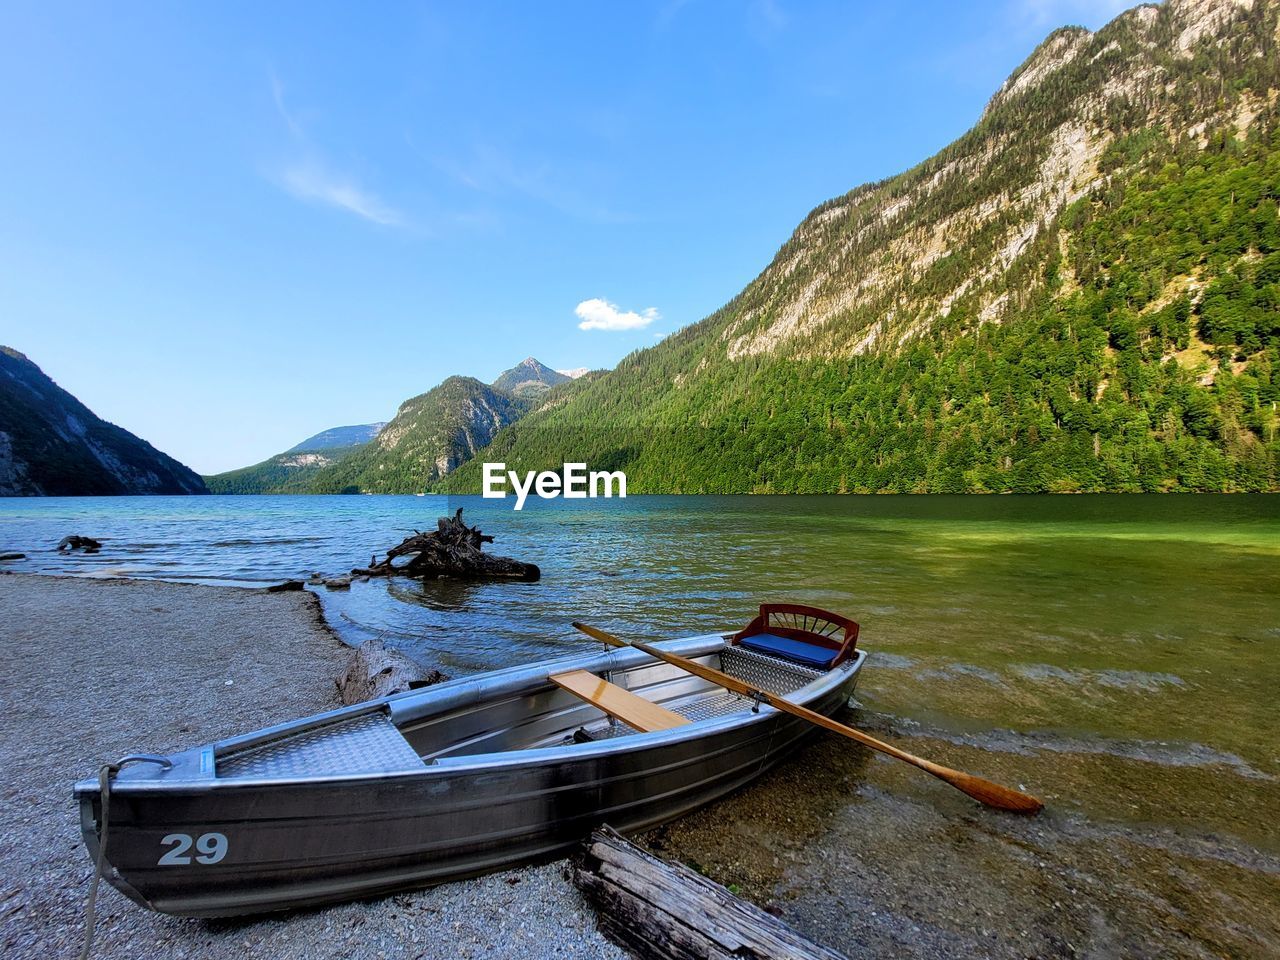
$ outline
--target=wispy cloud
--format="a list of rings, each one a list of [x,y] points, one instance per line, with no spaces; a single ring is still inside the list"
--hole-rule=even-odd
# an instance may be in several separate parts
[[[611,224],[631,222],[636,218],[614,209],[596,199],[589,185],[601,179],[599,170],[589,165],[580,165],[573,169],[564,169],[544,160],[532,160],[519,164],[509,152],[487,144],[477,144],[472,149],[470,157],[462,162],[436,157],[433,161],[437,167],[469,189],[496,198],[519,196],[554,209],[567,216],[587,222]]]
[[[288,193],[298,199],[335,208],[383,226],[401,226],[406,222],[403,215],[373,192],[363,187],[355,177],[336,170],[322,158],[320,152],[310,141],[304,124],[286,103],[284,86],[276,74],[271,72],[269,78],[275,107],[291,138],[296,158],[275,171],[272,178]]]
[[[281,176],[281,183],[289,193],[300,199],[330,206],[356,215],[366,220],[385,226],[394,226],[403,223],[403,216],[374,194],[360,187],[358,183],[324,168],[312,158],[284,170]]]
[[[766,43],[788,25],[789,17],[775,0],[754,0],[747,7],[747,29],[758,42]]]
[[[659,9],[655,19],[655,27],[659,30],[664,30],[668,28],[680,13],[692,0],[667,0]]]
[[[661,317],[659,311],[652,307],[639,311],[623,311],[615,304],[600,298],[592,298],[579,303],[575,309],[575,314],[580,318],[579,329],[588,330],[620,331],[642,329]]]
[[[274,104],[278,113],[293,136],[299,139],[305,139],[304,131],[301,124],[288,109],[285,102],[283,85],[275,72],[271,71],[269,77],[271,85]]]

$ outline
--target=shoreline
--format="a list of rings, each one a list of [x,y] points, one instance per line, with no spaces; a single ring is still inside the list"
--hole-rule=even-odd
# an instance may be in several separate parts
[[[335,680],[351,652],[324,620],[320,600],[306,591],[271,594],[241,587],[11,572],[0,577],[0,648],[10,665],[10,709],[0,714],[0,795],[7,801],[0,825],[0,940],[5,958],[76,958],[82,945],[84,900],[93,868],[80,835],[71,786],[106,761],[137,750],[165,753],[336,706]],[[414,957],[624,957],[596,932],[594,915],[564,875],[561,861],[373,900],[255,918],[208,921],[169,917],[140,908],[105,883],[101,886],[93,958],[123,958],[161,954],[200,960],[217,958]]]
[[[991,813],[919,772],[834,737],[817,737],[788,760],[730,796],[638,838],[660,855],[689,864],[819,942],[855,957],[889,958],[1070,956],[1114,952],[1150,957],[1280,956],[1280,912],[1260,905],[1280,902],[1280,845],[1265,814],[1280,797],[1280,781],[1273,775],[1247,776],[1215,756],[1191,766],[1158,755],[1097,752],[1067,739],[1046,751],[1030,736],[957,737],[947,730],[861,707],[847,721],[924,756],[1041,793],[1050,808],[1032,820]],[[0,747],[10,759],[0,777],[10,816],[0,827],[0,942],[13,957],[75,956],[80,946],[82,901],[91,871],[70,800],[70,784],[124,751],[187,746],[322,710],[334,703],[333,679],[351,650],[325,619],[320,596],[154,580],[10,572],[0,576],[0,606],[17,614],[0,620],[0,646],[18,668],[16,712],[0,721]],[[112,890],[102,895],[103,918],[94,957],[125,957],[165,950],[192,959],[273,957],[624,957],[596,931],[595,919],[558,861],[365,902],[244,920],[198,921],[163,917],[137,907]],[[208,650],[206,619],[226,627],[218,653]],[[899,683],[902,670],[887,669],[876,680]],[[59,637],[75,634],[78,648],[66,651]],[[250,680],[226,674],[247,664]],[[147,697],[139,697],[137,676],[146,676]],[[1221,811],[1229,793],[1234,816]]]

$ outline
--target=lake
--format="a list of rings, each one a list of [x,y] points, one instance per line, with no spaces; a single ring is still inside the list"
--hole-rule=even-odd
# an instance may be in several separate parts
[[[530,501],[524,510],[476,497],[265,497],[0,498],[0,549],[27,552],[29,559],[5,567],[44,573],[154,578],[257,586],[311,573],[344,573],[462,505],[465,519],[497,537],[488,549],[538,563],[544,575],[538,584],[375,581],[341,592],[319,589],[329,621],[349,643],[379,634],[423,662],[464,673],[575,652],[588,642],[568,625],[582,618],[637,637],[659,638],[740,626],[763,600],[797,600],[847,613],[862,623],[862,645],[876,653],[861,693],[876,709],[959,730],[1007,729],[1123,741],[1122,748],[1203,757],[1205,749],[1269,774],[1280,773],[1273,733],[1280,728],[1280,666],[1280,498],[1264,496],[891,497],[638,497],[609,501]],[[51,548],[73,531],[104,540],[99,555],[57,554]]]
[[[375,581],[344,592],[320,590],[329,620],[350,643],[379,634],[423,661],[456,672],[482,670],[580,650],[587,641],[568,626],[583,618],[637,637],[660,638],[742,625],[761,600],[798,600],[846,613],[862,623],[862,645],[876,653],[861,692],[877,709],[963,730],[1010,729],[1125,741],[1124,749],[1220,751],[1225,761],[1280,774],[1273,734],[1280,726],[1276,657],[1280,639],[1280,498],[1264,496],[880,497],[637,497],[608,501],[530,501],[524,510],[476,497],[270,497],[0,498],[0,549],[25,551],[30,558],[7,569],[261,586],[310,573],[344,573],[455,509],[498,539],[488,549],[538,563],[544,575],[538,584]],[[51,547],[73,531],[105,541],[99,555],[58,555]]]
[[[1245,906],[1275,892],[1280,869],[1274,813],[1280,804],[1280,665],[1280,499],[1273,496],[1039,496],[1035,497],[638,497],[609,501],[531,501],[518,513],[506,502],[463,497],[208,497],[0,499],[0,548],[29,554],[6,569],[43,573],[154,578],[250,586],[350,570],[462,505],[465,519],[497,537],[490,550],[540,564],[543,580],[534,584],[374,581],[343,591],[319,590],[328,620],[348,643],[379,635],[426,664],[456,675],[580,651],[591,644],[568,625],[579,618],[632,637],[659,638],[740,627],[763,600],[795,600],[833,609],[861,621],[863,647],[873,652],[858,691],[859,723],[940,759],[966,758],[970,769],[1024,780],[1047,799],[1064,835],[1121,823],[1135,849],[1167,849],[1160,866],[1134,865],[1133,885],[1177,870]],[[924,797],[929,808],[947,802],[906,768],[869,772],[846,749],[827,743],[824,770],[843,771],[822,790],[802,786],[829,847],[856,847],[850,804],[861,791],[896,778],[893,795]],[[785,881],[719,857],[726,848],[715,828],[675,827],[670,840],[685,855],[694,850],[710,873],[767,898]],[[1241,948],[1241,920],[1227,919],[1221,932],[1197,928],[1192,937],[1232,953]],[[773,825],[737,841],[778,862],[777,839],[796,830]],[[58,555],[52,547],[70,532],[104,540],[98,555]],[[1115,857],[1116,838],[1092,833],[1069,856]],[[891,850],[907,815],[896,815],[880,829],[883,848]],[[1151,896],[1177,898],[1161,887],[1114,908],[1124,918]],[[825,931],[841,921],[817,917],[829,901],[809,897],[815,928]],[[1065,897],[1082,867],[1074,858],[1059,869]],[[884,858],[813,881],[844,883]],[[1178,851],[1188,836],[1207,845],[1190,862]],[[988,868],[991,891],[1012,867]],[[811,876],[817,868],[809,859],[791,872]],[[900,879],[904,890],[919,891],[913,874]],[[1129,871],[1109,861],[1100,876]],[[741,813],[746,823],[767,803]],[[882,795],[872,809],[893,810]],[[1054,845],[1042,857],[1068,856]]]

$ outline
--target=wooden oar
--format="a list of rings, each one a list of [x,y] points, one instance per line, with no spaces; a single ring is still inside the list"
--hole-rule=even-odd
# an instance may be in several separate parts
[[[580,622],[574,622],[572,626],[589,636],[615,647],[632,647],[736,693],[755,699],[828,730],[842,735],[873,749],[910,764],[938,778],[988,806],[1016,813],[1035,814],[1044,807],[1038,798],[973,775],[946,767],[907,752],[774,694],[756,688],[723,672],[639,641],[627,641]]]

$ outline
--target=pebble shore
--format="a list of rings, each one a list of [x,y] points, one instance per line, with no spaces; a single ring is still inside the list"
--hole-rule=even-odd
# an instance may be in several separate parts
[[[138,750],[163,753],[337,706],[334,681],[350,654],[322,621],[317,601],[310,593],[269,594],[241,589],[138,581],[100,580],[0,574],[0,652],[7,666],[5,710],[0,711],[0,953],[8,960],[77,957],[82,944],[84,899],[92,873],[71,794],[73,781],[93,774],[101,762]],[[207,921],[166,917],[140,908],[104,883],[99,896],[95,958],[173,957],[193,960],[323,958],[624,958],[624,954],[597,934],[594,915],[567,878],[567,864],[557,862],[376,900],[259,918]]]

